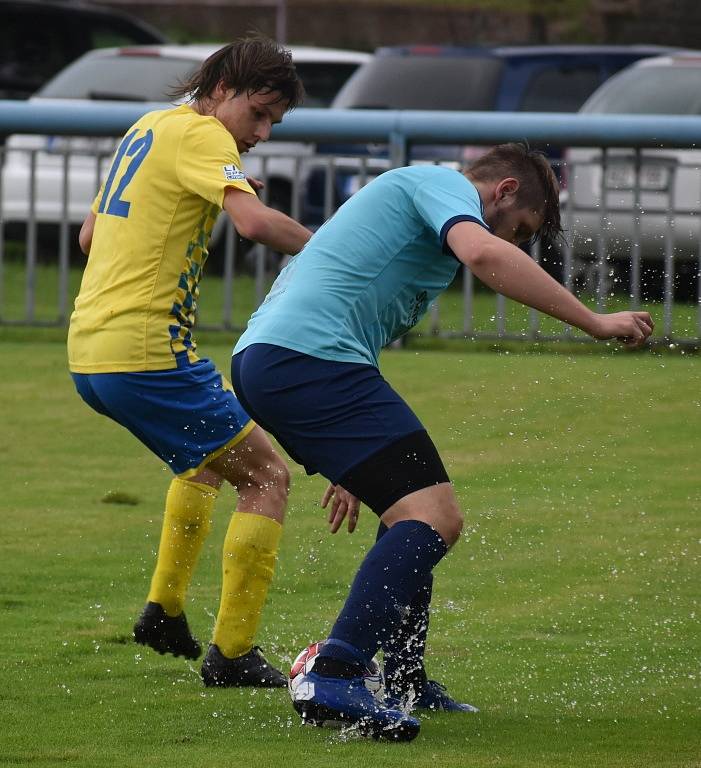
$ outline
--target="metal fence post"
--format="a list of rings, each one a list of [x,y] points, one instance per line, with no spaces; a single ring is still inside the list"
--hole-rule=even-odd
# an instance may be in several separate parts
[[[676,165],[670,165],[668,206],[666,220],[666,230],[664,260],[664,337],[671,339],[673,335],[673,310],[674,288],[674,240],[675,234],[673,214],[676,206],[676,194],[675,194],[677,171]]]
[[[36,202],[36,150],[30,150],[29,201],[29,208],[26,228],[25,283],[25,319],[30,323],[34,321],[35,317],[36,266],[37,256],[37,241]]]
[[[69,201],[69,179],[70,157],[69,153],[65,152],[62,157],[62,219],[60,224],[59,239],[58,312],[58,321],[64,324],[67,320],[68,308],[69,266],[69,258],[70,248],[69,237],[70,231],[68,211]]]
[[[640,240],[642,235],[641,224],[642,207],[641,202],[641,154],[640,149],[636,147],[634,161],[633,219],[633,240],[631,248],[630,296],[632,309],[639,309],[641,298],[641,253]]]
[[[612,210],[617,217],[622,209],[613,192],[617,180],[606,172],[619,158],[608,150],[620,147],[635,152],[632,187],[624,185],[624,198],[633,205],[626,235],[634,238],[630,252],[630,306],[644,304],[642,268],[646,254],[643,238],[648,226],[642,209],[649,192],[642,165],[648,161],[647,149],[681,148],[701,150],[701,116],[552,115],[539,113],[469,113],[437,112],[372,110],[298,109],[273,130],[272,140],[385,145],[388,151],[377,165],[375,156],[355,156],[349,165],[347,158],[324,155],[314,159],[318,167],[326,167],[324,211],[328,219],[341,199],[389,166],[408,165],[411,146],[424,144],[491,145],[528,135],[530,142],[555,146],[601,148],[603,159],[583,160],[583,164],[594,163],[601,206],[597,213],[585,203],[581,213],[593,220],[594,258],[584,249],[590,288],[598,308],[603,311],[609,303],[611,263],[606,252],[614,234],[607,231]],[[0,243],[0,311],[4,323],[45,324],[47,307],[38,302],[44,295],[45,270],[38,251],[45,221],[59,224],[59,238],[52,250],[57,271],[58,312],[50,301],[51,323],[66,323],[72,274],[70,264],[74,166],[79,164],[66,155],[61,180],[57,152],[47,155],[41,150],[22,150],[25,172],[16,178],[5,173],[11,166],[4,147],[2,210],[0,214],[0,234],[7,234],[15,223],[25,227],[24,266],[8,262],[7,243]],[[24,133],[59,136],[117,136],[148,110],[167,108],[166,104],[129,103],[79,105],[0,101],[0,133],[7,135]],[[445,316],[444,305],[432,311],[430,330],[441,335],[481,338],[551,338],[543,334],[540,316],[531,311],[524,329],[509,328],[508,301],[497,297],[495,317],[490,321],[477,314],[472,275],[463,269],[462,288],[463,309],[462,329],[441,328]],[[674,239],[676,218],[696,214],[695,209],[678,212],[672,200],[666,218],[664,262],[664,322],[661,329],[674,342],[676,258]],[[224,307],[217,327],[233,326],[236,243],[231,234],[224,254]],[[570,237],[563,251],[563,281],[569,289],[577,287],[579,240],[571,248]],[[7,281],[16,275],[24,279],[24,306],[17,301],[19,317],[7,316]],[[261,247],[248,256],[255,258],[255,291],[258,302],[263,298],[270,265]],[[298,218],[302,212],[301,188],[309,157],[295,162],[295,180],[292,184],[292,213]],[[568,230],[576,227],[580,201],[573,199],[577,179],[572,179],[570,193],[562,207]],[[680,341],[701,346],[701,279],[697,276],[698,332]],[[566,326],[551,337],[585,341],[584,337]],[[96,155],[94,169],[95,189],[99,188],[102,159]],[[43,164],[48,160],[53,175],[47,184]],[[45,205],[47,193],[57,195],[48,213]],[[338,188],[340,180],[349,181],[349,187]],[[701,272],[701,244],[697,254]],[[570,167],[570,176],[576,176],[576,168]]]
[[[392,130],[389,136],[389,151],[390,167],[395,168],[406,166],[408,159],[408,145],[406,136],[403,132],[396,130]]]

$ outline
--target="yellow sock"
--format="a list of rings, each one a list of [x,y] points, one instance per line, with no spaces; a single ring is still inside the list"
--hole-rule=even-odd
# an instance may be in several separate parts
[[[214,630],[213,641],[225,657],[233,658],[248,652],[253,647],[253,641],[259,625],[262,610],[273,575],[282,528],[281,524],[270,518],[256,514],[238,512],[233,515],[225,538],[223,558],[223,583],[220,607]]]
[[[156,568],[152,578],[148,601],[160,603],[168,616],[176,616],[183,612],[186,592],[203,543],[209,531],[211,512],[219,491],[211,486],[176,478],[172,481],[167,494],[165,513]]]

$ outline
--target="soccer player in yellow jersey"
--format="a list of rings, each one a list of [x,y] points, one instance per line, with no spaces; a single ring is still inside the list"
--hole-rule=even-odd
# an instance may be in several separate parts
[[[240,235],[291,255],[300,251],[312,233],[298,223],[261,202],[241,168],[240,155],[268,139],[272,126],[301,101],[303,89],[288,52],[265,38],[253,37],[231,43],[212,55],[176,94],[190,99],[185,105],[144,115],[127,132],[79,234],[80,247],[89,256],[68,334],[69,367],[79,394],[95,410],[122,424],[171,467],[175,476],[168,490],[159,552],[145,608],[134,627],[134,639],[159,651],[194,659],[201,654],[200,645],[191,634],[184,611],[185,594],[210,524],[210,513],[224,480],[238,491],[238,503],[225,536],[221,601],[210,646],[201,669],[205,685],[282,687],[287,679],[267,661],[253,641],[274,569],[288,492],[289,472],[260,427],[253,423],[235,398],[230,384],[209,360],[198,358],[192,333],[207,245],[215,219],[224,208]]]

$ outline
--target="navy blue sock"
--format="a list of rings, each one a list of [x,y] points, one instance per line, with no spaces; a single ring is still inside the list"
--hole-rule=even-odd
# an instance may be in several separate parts
[[[429,623],[433,581],[433,574],[429,573],[410,602],[408,611],[395,631],[382,646],[385,683],[388,691],[393,695],[407,694],[412,687],[418,694],[423,688],[427,680],[424,665],[424,656]],[[380,521],[377,534],[378,541],[389,529]]]
[[[406,520],[395,524],[378,540],[366,556],[357,573],[345,604],[320,654],[321,657],[334,658],[347,662],[367,664],[374,656],[379,648],[385,645],[396,632],[414,597],[430,575],[433,568],[447,552],[447,546],[439,534],[429,524],[414,520]]]

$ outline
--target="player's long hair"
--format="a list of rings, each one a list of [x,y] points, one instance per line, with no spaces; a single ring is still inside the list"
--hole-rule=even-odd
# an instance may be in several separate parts
[[[206,99],[211,96],[219,82],[223,80],[227,88],[250,95],[257,93],[280,93],[279,101],[288,103],[288,110],[296,107],[304,98],[304,88],[293,63],[290,51],[264,36],[252,35],[234,41],[212,54],[190,78],[171,90],[170,94],[174,99],[185,98],[192,100]]]
[[[543,212],[544,223],[533,239],[540,239],[546,247],[557,242],[563,236],[559,204],[559,183],[546,156],[543,152],[531,149],[525,142],[515,142],[496,146],[471,164],[465,170],[469,178],[474,181],[497,181],[509,177],[518,179],[519,187],[516,193],[516,202],[520,206]]]

